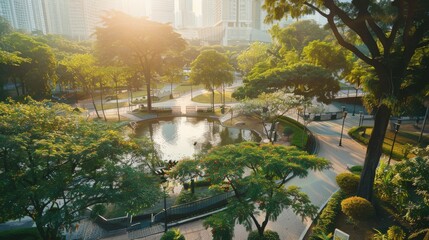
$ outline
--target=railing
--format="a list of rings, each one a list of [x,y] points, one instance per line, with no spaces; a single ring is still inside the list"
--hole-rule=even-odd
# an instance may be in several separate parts
[[[233,197],[235,194],[231,191],[225,193],[195,201],[190,203],[183,204],[167,208],[167,222],[173,222],[190,218],[214,211],[223,207],[227,204],[229,198]],[[142,218],[141,222],[134,224],[127,229],[128,233],[128,237],[131,239],[141,238],[149,236],[160,233],[164,232],[164,223],[165,217],[163,210],[152,217],[152,221],[150,222]]]
[[[229,192],[221,194],[215,196],[206,198],[193,202],[170,207],[171,208],[167,208],[167,222],[177,221],[178,220],[183,219],[187,217],[194,216],[203,213],[225,206],[229,197],[235,196],[233,192]],[[153,219],[153,223],[164,222],[165,215],[164,214],[164,210],[155,215]]]

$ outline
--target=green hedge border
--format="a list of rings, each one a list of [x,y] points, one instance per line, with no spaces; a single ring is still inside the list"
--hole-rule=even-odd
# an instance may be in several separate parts
[[[362,126],[358,127],[355,127],[351,128],[348,132],[349,136],[350,136],[355,140],[360,143],[366,146],[369,144],[369,139],[367,139],[360,134],[362,132],[366,130],[367,126]],[[392,153],[392,158],[396,160],[401,160],[404,156],[394,151]],[[391,148],[389,147],[385,147],[383,143],[382,151],[384,154],[389,155],[390,153]]]
[[[309,238],[311,240],[316,240],[320,239],[319,235],[333,233],[336,225],[335,220],[340,212],[341,210],[341,201],[347,197],[345,193],[340,190],[333,194],[329,201],[318,217],[315,219],[316,223],[312,228],[312,232]]]

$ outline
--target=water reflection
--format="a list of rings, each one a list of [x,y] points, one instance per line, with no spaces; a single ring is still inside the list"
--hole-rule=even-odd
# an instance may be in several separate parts
[[[136,129],[137,136],[145,136],[152,139],[162,159],[180,160],[185,157],[190,157],[195,153],[212,147],[213,146],[237,143],[244,141],[260,141],[260,137],[252,131],[233,128],[224,127],[217,121],[209,119],[186,117],[177,117],[141,122]]]

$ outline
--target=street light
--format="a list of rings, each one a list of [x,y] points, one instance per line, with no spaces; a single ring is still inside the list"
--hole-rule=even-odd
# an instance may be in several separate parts
[[[155,171],[155,175],[156,174],[160,177],[163,190],[164,209],[164,232],[167,232],[168,228],[167,223],[167,210],[166,195],[167,182],[166,173],[163,168],[160,169]]]
[[[343,107],[343,112],[342,114],[343,120],[342,124],[341,133],[340,137],[339,146],[342,146],[342,139],[344,126],[346,115],[347,117],[347,111],[344,111],[345,109],[345,107]]]
[[[388,166],[390,165],[390,161],[391,159],[394,146],[396,139],[397,134],[399,131],[401,123],[401,119],[398,119],[396,124],[395,122],[394,125],[394,132],[395,130],[392,146],[390,152],[389,158],[388,161]]]
[[[363,125],[363,112],[361,111],[359,111],[359,122],[358,126],[361,127],[359,126]]]

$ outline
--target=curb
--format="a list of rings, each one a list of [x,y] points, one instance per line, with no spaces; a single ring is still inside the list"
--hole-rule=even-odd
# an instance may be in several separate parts
[[[318,210],[317,217],[319,216],[321,212],[326,206],[329,201],[335,193],[339,191],[339,187],[337,190],[333,192],[330,196],[322,205]],[[314,220],[311,220],[309,225],[307,226],[306,227],[302,233],[299,238],[299,240],[302,240],[305,236],[310,228],[313,224]]]

